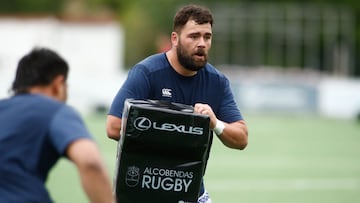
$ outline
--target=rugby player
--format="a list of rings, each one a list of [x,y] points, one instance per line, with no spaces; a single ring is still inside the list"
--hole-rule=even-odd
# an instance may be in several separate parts
[[[190,105],[194,106],[194,112],[210,116],[210,128],[226,147],[243,150],[248,145],[248,133],[247,126],[234,99],[233,94],[231,90],[229,81],[225,75],[220,72],[212,65],[208,63],[208,53],[211,46],[212,36],[213,17],[211,12],[207,7],[191,4],[183,7],[175,14],[173,24],[173,31],[170,36],[172,45],[171,49],[163,53],[159,53],[148,57],[137,64],[129,71],[127,79],[119,90],[112,103],[107,118],[107,134],[110,139],[120,140],[120,135],[121,121],[124,102],[127,98],[138,99],[143,99],[162,100]],[[199,203],[205,202],[210,203],[211,199],[205,189],[204,185],[202,185],[199,197]]]

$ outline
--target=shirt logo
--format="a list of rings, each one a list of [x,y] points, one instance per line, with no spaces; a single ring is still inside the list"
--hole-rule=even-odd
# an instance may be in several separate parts
[[[171,92],[172,90],[168,88],[163,88],[162,91],[162,96],[165,97],[172,97],[172,93]]]

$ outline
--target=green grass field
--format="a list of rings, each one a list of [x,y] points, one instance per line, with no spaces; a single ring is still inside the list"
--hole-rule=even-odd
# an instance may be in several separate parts
[[[283,203],[356,203],[360,202],[360,123],[355,121],[326,119],[308,115],[297,116],[273,114],[269,115],[245,114],[249,129],[249,146],[243,151],[234,150],[224,147],[215,137],[205,177],[205,183],[214,203],[266,203],[270,202]],[[75,167],[66,160],[61,160],[50,174],[47,185],[55,202],[60,203],[71,202],[82,203],[88,202],[81,188]],[[86,123],[95,136],[106,162],[111,178],[114,172],[117,143],[107,138],[105,134],[105,115],[92,115],[86,117]]]

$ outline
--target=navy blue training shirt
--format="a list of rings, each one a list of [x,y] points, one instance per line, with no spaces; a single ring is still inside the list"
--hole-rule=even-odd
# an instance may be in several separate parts
[[[0,202],[37,202],[48,203],[52,201],[45,186],[46,179],[50,170],[61,156],[65,156],[65,151],[70,143],[79,138],[91,138],[91,136],[77,112],[63,103],[54,100],[48,97],[37,94],[21,94],[6,99],[0,100]]]
[[[159,53],[151,56],[136,64],[129,72],[126,80],[116,95],[110,108],[109,114],[121,118],[125,99],[129,98],[136,99],[145,99],[162,100],[190,105],[195,105],[195,103],[205,103],[211,106],[218,119],[230,123],[243,119],[237,106],[230,88],[229,80],[223,74],[218,71],[209,63],[195,75],[190,77],[186,77],[179,74],[173,69],[168,61],[165,53]]]

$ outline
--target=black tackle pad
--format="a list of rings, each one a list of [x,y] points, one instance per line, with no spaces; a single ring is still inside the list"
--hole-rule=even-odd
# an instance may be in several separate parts
[[[141,203],[158,202],[175,203],[196,202],[199,195],[201,182],[205,171],[211,145],[211,138],[209,125],[210,121],[208,116],[201,115],[193,113],[193,106],[154,100],[133,100],[129,99],[125,101],[123,114],[121,136],[118,146],[117,162],[114,180],[114,187],[116,195],[117,203]]]

